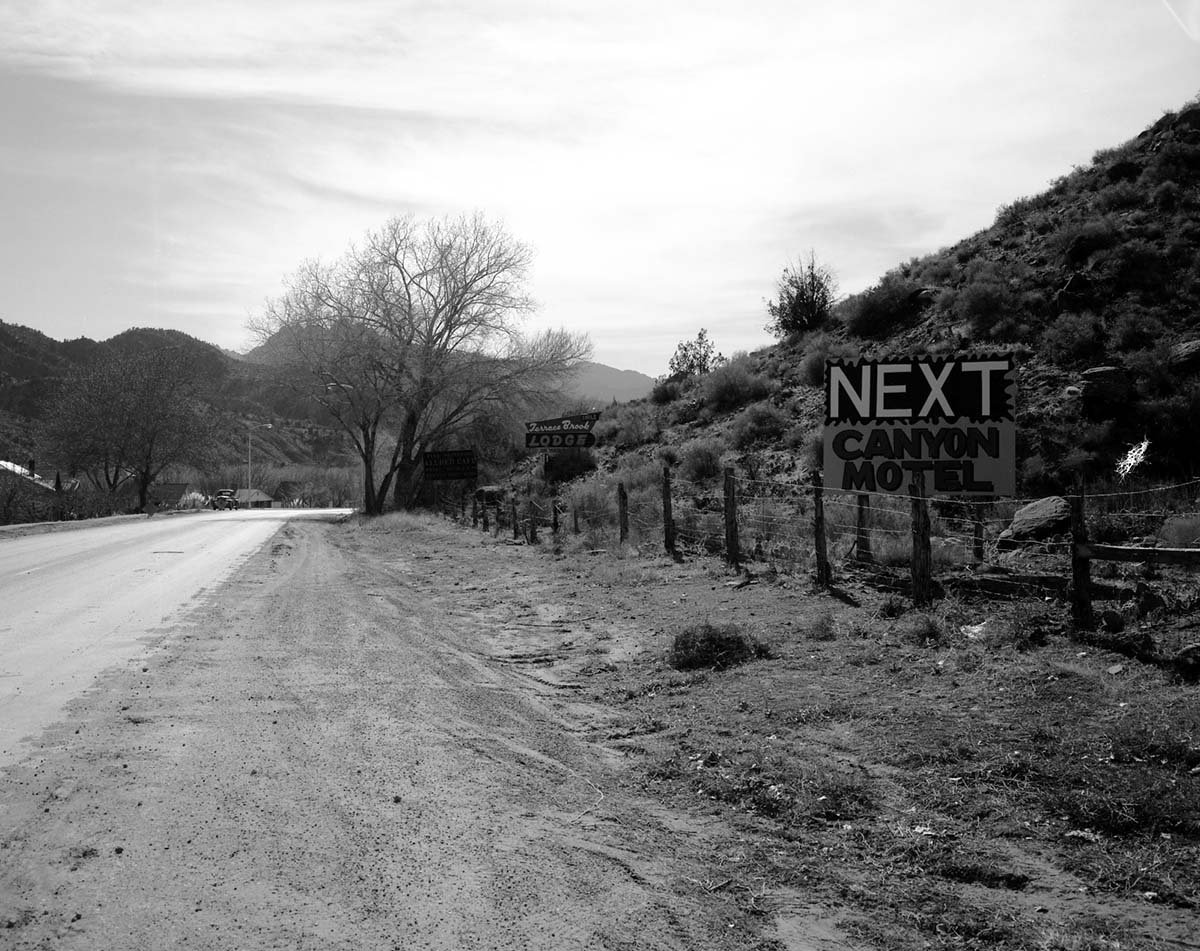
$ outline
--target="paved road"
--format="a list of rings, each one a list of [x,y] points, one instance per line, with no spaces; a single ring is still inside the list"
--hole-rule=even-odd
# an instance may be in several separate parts
[[[348,510],[288,510],[221,512],[116,520],[106,525],[18,537],[0,535],[0,766],[15,762],[30,750],[26,741],[60,718],[65,705],[87,688],[103,669],[133,660],[203,592],[227,579],[290,518],[342,518]]]

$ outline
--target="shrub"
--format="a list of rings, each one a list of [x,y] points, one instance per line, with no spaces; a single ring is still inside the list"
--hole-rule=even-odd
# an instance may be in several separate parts
[[[1111,323],[1108,336],[1110,350],[1125,353],[1142,350],[1153,346],[1155,342],[1163,338],[1166,328],[1157,311],[1152,309],[1134,305],[1123,309],[1121,313]]]
[[[635,446],[654,441],[661,433],[661,426],[654,411],[645,405],[623,404],[607,412],[594,425],[592,430],[599,445],[612,445],[622,448]]]
[[[834,618],[830,612],[826,611],[818,614],[812,619],[811,623],[804,628],[803,633],[807,640],[824,642],[836,640],[836,626]]]
[[[1103,349],[1103,328],[1098,317],[1089,312],[1079,313],[1062,313],[1041,335],[1041,346],[1046,356],[1056,362],[1069,364],[1085,362],[1101,354]]]
[[[992,282],[971,283],[957,294],[954,300],[953,311],[957,319],[968,322],[974,337],[1004,339],[1011,336],[1017,325],[1018,302],[1014,293],[1004,284]]]
[[[685,670],[704,668],[724,669],[757,658],[770,657],[769,652],[765,646],[742,632],[736,624],[728,624],[718,626],[706,622],[685,627],[675,635],[667,662],[676,669]]]
[[[827,322],[836,299],[838,290],[836,277],[830,269],[818,263],[811,251],[807,261],[801,259],[797,266],[785,268],[777,286],[777,299],[766,303],[771,320],[766,329],[780,338],[790,337],[821,326]]]
[[[806,352],[800,363],[800,379],[803,384],[812,387],[823,387],[826,360],[849,357],[854,353],[854,348],[839,342],[822,332],[814,335],[806,342]]]
[[[731,439],[735,448],[744,449],[758,442],[779,439],[787,428],[790,422],[788,415],[768,402],[764,401],[745,408],[735,419],[731,428]]]
[[[681,380],[672,378],[666,378],[655,382],[651,392],[651,401],[657,405],[665,405],[675,401],[683,394],[683,384]]]
[[[883,337],[913,321],[920,313],[922,306],[919,286],[897,274],[889,274],[873,287],[847,300],[843,308],[845,324],[849,332],[856,337],[869,338]]]
[[[682,477],[689,481],[701,481],[714,478],[722,472],[721,457],[725,447],[720,440],[713,438],[702,438],[689,441],[682,446],[679,452],[679,467]]]
[[[1162,181],[1154,190],[1151,197],[1154,207],[1161,211],[1171,211],[1177,208],[1179,204],[1181,189],[1175,181]]]
[[[1102,213],[1116,212],[1135,207],[1143,203],[1144,193],[1142,189],[1130,181],[1119,181],[1096,194],[1094,201],[1096,208]]]
[[[1082,265],[1096,252],[1111,247],[1119,239],[1119,232],[1111,220],[1106,217],[1098,220],[1090,220],[1081,224],[1065,227],[1060,232],[1055,242],[1061,251],[1065,263],[1072,268]]]
[[[765,398],[771,391],[770,380],[750,370],[748,356],[741,355],[710,372],[703,380],[700,387],[700,401],[713,412],[727,412],[750,402]]]

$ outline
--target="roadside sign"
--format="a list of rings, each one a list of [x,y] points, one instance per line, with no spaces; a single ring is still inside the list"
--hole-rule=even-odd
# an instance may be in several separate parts
[[[907,492],[915,472],[928,473],[927,489],[931,494],[995,496],[1015,494],[1015,368],[1011,355],[948,358],[921,358],[826,362],[826,414],[824,432],[824,481],[827,488],[871,492]]]
[[[570,432],[589,432],[600,415],[599,411],[584,414],[527,422],[527,433]]]
[[[477,477],[477,464],[474,450],[434,451],[426,451],[422,453],[422,462],[425,479],[430,481],[473,480]]]
[[[586,448],[596,445],[596,438],[594,434],[585,430],[559,431],[549,432],[526,432],[526,448]]]

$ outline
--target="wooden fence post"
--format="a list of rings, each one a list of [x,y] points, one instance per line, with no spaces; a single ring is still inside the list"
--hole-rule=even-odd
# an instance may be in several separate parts
[[[823,487],[822,476],[819,471],[814,471],[812,476],[814,509],[813,514],[814,543],[816,567],[816,583],[822,587],[829,587],[832,582],[832,574],[827,552],[826,529],[823,502]]]
[[[472,527],[477,527],[479,523],[479,507],[477,498],[473,497],[472,500]]]
[[[671,471],[669,466],[664,466],[662,488],[663,512],[664,544],[667,554],[672,556],[676,554],[675,540],[675,529],[673,521],[672,504]]]
[[[984,518],[988,503],[980,501],[972,504],[973,538],[973,560],[978,563],[983,562],[985,557],[984,542]]]
[[[486,533],[490,530],[488,514],[488,507],[486,501],[480,506],[482,525],[482,531]]]
[[[498,498],[496,499],[494,513],[494,537],[498,538],[499,536],[502,525],[501,512],[501,504]]]
[[[513,539],[517,541],[520,537],[520,527],[518,515],[517,501],[515,495],[511,500],[511,509],[512,527]]]
[[[1091,630],[1095,628],[1095,619],[1091,602],[1090,589],[1090,561],[1086,547],[1088,542],[1084,509],[1083,485],[1081,481],[1077,488],[1077,494],[1069,497],[1071,513],[1072,559],[1072,620],[1076,629]]]
[[[618,482],[617,488],[618,510],[619,534],[619,541],[623,544],[627,541],[629,532],[628,499],[627,492],[623,482]]]
[[[932,600],[932,572],[931,531],[929,513],[926,495],[924,471],[913,471],[912,480],[909,490],[912,502],[912,554],[911,567],[913,604],[919,606],[928,605]]]
[[[556,493],[551,500],[552,504],[551,527],[552,535],[556,540],[559,530],[559,501]]]
[[[580,534],[579,514],[577,508],[572,510],[573,522],[573,532],[576,536]]]
[[[866,563],[874,562],[871,536],[868,525],[868,521],[870,509],[870,496],[866,493],[857,494],[855,560]]]
[[[724,486],[724,511],[726,560],[735,567],[739,566],[740,558],[736,503],[736,485],[733,467],[727,467],[725,471]]]
[[[534,504],[532,499],[530,499],[527,510],[528,516],[528,539],[530,544],[537,544],[539,540],[537,533],[536,518]]]

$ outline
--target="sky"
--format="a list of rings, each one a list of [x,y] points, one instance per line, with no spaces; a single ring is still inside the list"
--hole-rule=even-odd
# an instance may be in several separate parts
[[[603,0],[154,0],[0,0],[0,320],[33,327],[55,338],[106,338],[130,327],[169,327],[239,352],[255,344],[247,325],[306,259],[331,260],[393,216],[439,217],[481,211],[535,251],[527,288],[540,305],[526,326],[588,332],[598,363],[662,375],[677,344],[704,329],[726,355],[768,344],[766,307],[784,267],[811,253],[837,274],[842,294],[864,290],[890,268],[988,227],[1001,205],[1034,192],[1200,94],[1200,0]]]

